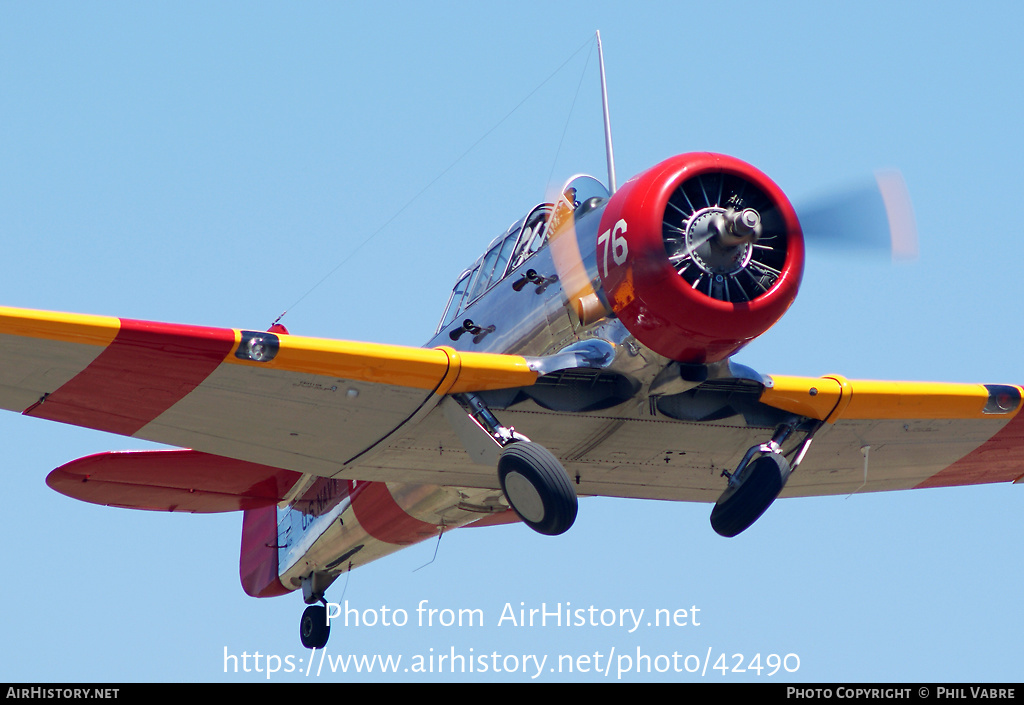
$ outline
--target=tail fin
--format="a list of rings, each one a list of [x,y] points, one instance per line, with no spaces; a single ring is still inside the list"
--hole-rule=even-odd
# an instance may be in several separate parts
[[[280,582],[278,571],[279,567],[277,543],[277,510],[275,505],[245,510],[243,514],[240,560],[240,578],[244,592],[253,597],[272,597],[286,594],[291,591]]]

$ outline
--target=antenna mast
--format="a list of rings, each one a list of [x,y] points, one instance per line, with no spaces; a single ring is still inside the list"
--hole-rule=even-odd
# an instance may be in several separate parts
[[[608,104],[604,61],[599,29],[596,33],[599,59],[604,123],[606,149],[609,187],[609,193],[614,194],[617,189],[615,173],[612,142]]]

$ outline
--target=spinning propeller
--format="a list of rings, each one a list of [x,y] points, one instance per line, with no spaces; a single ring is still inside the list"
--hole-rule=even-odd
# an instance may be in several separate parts
[[[918,238],[912,206],[906,185],[899,171],[890,170],[876,172],[874,182],[811,202],[797,210],[806,241],[814,248],[884,254],[890,254],[893,260],[915,259],[918,254]]]

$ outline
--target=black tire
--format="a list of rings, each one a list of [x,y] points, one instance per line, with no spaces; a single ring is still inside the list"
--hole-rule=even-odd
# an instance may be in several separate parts
[[[782,456],[775,453],[767,453],[750,463],[744,472],[738,487],[728,489],[717,502],[711,514],[710,520],[713,528],[719,535],[726,537],[734,537],[748,528],[763,514],[774,501],[782,490],[790,473],[789,462]]]
[[[572,483],[566,471],[554,455],[544,447],[531,442],[519,441],[510,444],[503,449],[498,464],[499,482],[507,500],[525,524],[539,533],[552,536],[564,533],[573,525],[578,511],[578,500]]]
[[[300,623],[300,637],[303,647],[310,649],[323,649],[328,640],[330,633],[330,627],[326,619],[327,611],[325,605],[317,604],[309,606],[304,610]]]

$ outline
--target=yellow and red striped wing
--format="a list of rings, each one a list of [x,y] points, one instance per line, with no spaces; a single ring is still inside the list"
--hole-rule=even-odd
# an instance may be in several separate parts
[[[32,416],[188,448],[265,465],[321,475],[335,475],[341,467],[373,449],[397,429],[428,412],[447,393],[529,385],[537,378],[522,357],[338,341],[258,332],[15,309],[0,309],[0,407]]]

